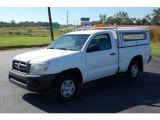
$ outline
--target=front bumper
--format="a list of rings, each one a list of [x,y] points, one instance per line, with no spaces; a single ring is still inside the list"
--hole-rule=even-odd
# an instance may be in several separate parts
[[[52,87],[53,83],[55,80],[57,74],[41,75],[31,75],[25,74],[15,70],[11,69],[9,72],[9,80],[10,82],[15,84],[21,87],[34,92],[39,92],[44,91]]]

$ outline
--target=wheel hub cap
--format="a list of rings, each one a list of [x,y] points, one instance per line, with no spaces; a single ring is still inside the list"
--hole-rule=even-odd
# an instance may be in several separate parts
[[[67,79],[69,80],[65,80],[62,84],[61,89],[61,93],[63,97],[70,97],[72,94],[73,96],[73,94],[75,90],[75,85],[73,81],[74,80]]]
[[[139,69],[137,64],[134,64],[131,68],[131,74],[133,77],[137,76]]]

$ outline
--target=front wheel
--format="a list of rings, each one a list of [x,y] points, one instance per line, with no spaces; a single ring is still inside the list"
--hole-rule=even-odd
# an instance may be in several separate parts
[[[127,71],[127,75],[129,78],[129,79],[133,80],[137,79],[140,73],[140,65],[138,61],[132,61],[129,66],[128,70]]]
[[[58,100],[61,101],[68,101],[74,98],[77,93],[78,89],[77,78],[74,76],[70,74],[61,74],[63,75],[59,76],[53,87],[53,93]]]

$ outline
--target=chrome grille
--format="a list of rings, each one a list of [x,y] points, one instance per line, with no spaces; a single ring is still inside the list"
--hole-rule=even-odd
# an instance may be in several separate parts
[[[23,72],[27,73],[27,63],[19,61],[13,61],[13,69]]]

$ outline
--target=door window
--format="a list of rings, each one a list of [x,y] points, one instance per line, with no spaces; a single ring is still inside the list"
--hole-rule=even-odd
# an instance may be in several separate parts
[[[94,37],[93,38],[90,43],[89,46],[94,45],[98,45],[99,47],[100,48],[96,51],[108,50],[106,49],[111,49],[111,40],[109,34],[100,34]]]

